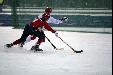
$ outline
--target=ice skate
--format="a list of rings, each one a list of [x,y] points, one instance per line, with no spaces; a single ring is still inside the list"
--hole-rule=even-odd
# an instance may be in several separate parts
[[[44,51],[38,47],[40,46],[38,45],[34,45],[36,46],[32,46],[31,50],[35,52],[40,51]]]
[[[12,44],[6,44],[5,47],[10,48],[14,45]]]

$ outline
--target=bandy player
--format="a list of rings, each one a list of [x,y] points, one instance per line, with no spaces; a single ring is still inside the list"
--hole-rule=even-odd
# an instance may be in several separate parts
[[[50,17],[50,13],[52,13],[52,8],[47,7],[45,10],[44,14],[40,15],[33,21],[29,24],[25,26],[23,33],[20,39],[17,40],[12,43],[8,44],[5,45],[7,46],[5,47],[10,48],[15,45],[20,44],[21,44],[21,46],[22,48],[25,43],[25,41],[28,41],[36,39],[37,36],[39,38],[35,45],[32,47],[32,50],[37,51],[43,51],[43,50],[39,48],[40,44],[43,42],[45,42],[45,35],[43,29],[44,28],[48,30],[49,31],[50,31],[55,34],[56,37],[58,37],[58,34],[56,30],[52,29],[50,25],[48,24],[50,23],[57,24],[64,23],[62,22],[67,21],[68,18],[65,17],[61,19],[58,19],[58,20],[54,18],[51,16]],[[29,39],[28,38],[27,40],[28,36],[30,36]]]

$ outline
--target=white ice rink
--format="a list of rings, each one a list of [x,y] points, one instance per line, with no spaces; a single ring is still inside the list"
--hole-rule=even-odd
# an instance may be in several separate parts
[[[56,47],[60,48],[64,48],[64,50],[62,51],[55,51],[49,42],[46,39],[46,42],[41,45],[41,48],[45,51],[42,53],[34,53],[29,51],[28,49],[34,44],[36,40],[34,41],[32,41],[24,46],[24,49],[17,47],[19,46],[12,47],[14,48],[8,49],[4,48],[4,44],[10,43],[17,39],[21,36],[23,30],[19,29],[11,29],[11,27],[0,27],[0,75],[112,75],[112,34],[107,34],[91,33],[87,33],[69,32],[58,32],[61,37],[70,45],[75,49],[79,50],[83,49],[85,51],[81,54],[79,54],[73,53],[73,51],[61,41],[50,32],[45,32],[46,35]]]

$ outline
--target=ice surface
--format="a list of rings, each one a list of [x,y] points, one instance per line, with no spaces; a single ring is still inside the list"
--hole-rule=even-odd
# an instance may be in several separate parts
[[[46,42],[42,44],[40,48],[41,48],[45,51],[44,52],[38,53],[34,53],[29,51],[30,47],[35,43],[37,39],[28,43],[24,46],[24,49],[17,47],[19,46],[12,47],[14,48],[8,49],[4,48],[4,44],[9,43],[17,39],[21,36],[22,32],[22,30],[20,29],[13,29],[10,27],[0,27],[0,75],[112,75],[112,34],[104,34],[90,33],[86,33],[68,32],[58,32],[59,34],[64,40],[65,41],[75,49],[79,50],[83,49],[84,51],[84,53],[80,54],[76,54],[66,45],[59,39],[56,37],[50,32],[45,32],[46,35],[56,47],[60,48],[64,48],[64,50],[62,51],[58,51],[54,50],[50,43],[46,40]]]

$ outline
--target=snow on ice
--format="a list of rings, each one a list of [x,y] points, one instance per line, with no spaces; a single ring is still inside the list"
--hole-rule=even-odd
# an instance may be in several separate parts
[[[19,38],[20,38],[21,35],[23,30],[21,29],[13,29],[10,27],[0,27],[0,75],[112,75],[112,34],[107,34],[91,33],[87,33],[69,32],[58,32],[61,37],[70,45],[75,49],[79,50],[83,49],[85,51],[81,54],[79,54],[73,53],[73,51],[59,39],[52,34],[51,32],[45,31],[46,36],[50,39],[53,44],[58,48],[64,48],[64,50],[60,51],[56,51],[46,39],[46,42],[41,45],[41,47],[44,51],[45,52],[38,53],[34,53],[29,51],[30,47],[37,41],[35,40],[30,42],[25,45],[24,48],[20,48],[17,46],[14,47],[9,49],[4,48],[4,45],[8,43],[10,43]]]

